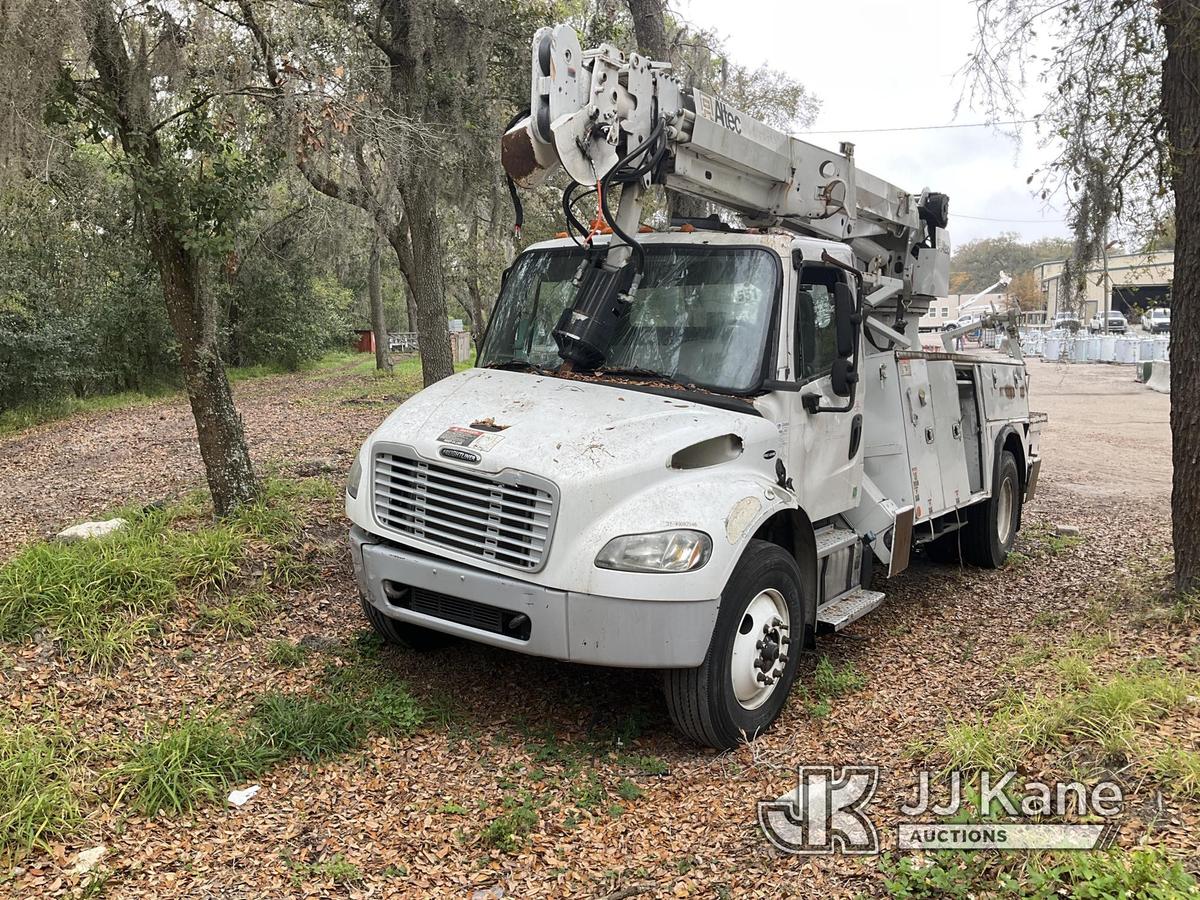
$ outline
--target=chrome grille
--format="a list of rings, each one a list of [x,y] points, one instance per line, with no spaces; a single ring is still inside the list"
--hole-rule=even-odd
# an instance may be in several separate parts
[[[555,497],[548,483],[541,487],[532,476],[507,472],[496,475],[466,471],[428,462],[404,451],[377,451],[373,483],[375,515],[383,526],[468,555],[527,570],[535,570],[541,567],[550,538],[555,512]]]

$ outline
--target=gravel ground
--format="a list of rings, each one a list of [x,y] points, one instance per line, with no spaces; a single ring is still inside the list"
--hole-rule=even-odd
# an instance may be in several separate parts
[[[755,802],[791,790],[797,761],[881,765],[880,819],[890,822],[924,758],[918,746],[1013,692],[1033,694],[1054,681],[1048,664],[1072,637],[1108,631],[1113,644],[1096,658],[1097,669],[1120,673],[1151,652],[1195,673],[1195,631],[1118,617],[1097,626],[1093,605],[1138,566],[1158,564],[1169,549],[1169,439],[1167,399],[1133,383],[1130,368],[1032,364],[1033,408],[1048,412],[1040,495],[1026,510],[1019,561],[995,573],[916,561],[911,571],[885,587],[890,599],[880,610],[820,646],[836,667],[852,666],[867,682],[818,719],[797,689],[776,728],[751,746],[725,755],[695,749],[672,732],[652,675],[547,662],[466,644],[422,656],[385,649],[383,663],[423,699],[449,701],[455,713],[448,726],[426,728],[411,739],[373,740],[366,749],[322,764],[284,764],[264,778],[260,794],[242,809],[204,808],[193,817],[146,819],[100,805],[79,837],[27,860],[0,888],[13,897],[75,896],[84,880],[66,872],[80,850],[101,843],[107,847],[105,897],[414,896],[580,896],[859,896],[883,891],[874,859],[785,857],[769,847],[755,824]],[[190,705],[239,711],[265,690],[298,690],[319,676],[321,661],[284,673],[262,664],[268,644],[282,637],[353,640],[362,628],[345,559],[331,552],[318,589],[288,594],[282,613],[245,639],[200,642],[186,622],[167,629],[152,649],[116,673],[100,674],[77,670],[37,645],[7,646],[0,702],[56,704],[61,722],[92,735],[125,735]],[[21,473],[0,485],[0,552],[130,497],[156,499],[194,485],[199,478],[186,406],[174,402],[47,425],[0,443],[5,470]],[[337,372],[265,379],[240,386],[237,397],[258,459],[347,458],[388,407],[352,401],[356,376]],[[1130,789],[1131,806],[1159,811],[1125,817],[1120,840],[1124,847],[1149,839],[1197,859],[1197,803],[1161,798],[1140,776]],[[539,801],[538,824],[513,854],[485,847],[480,833],[516,797]],[[1167,720],[1152,739],[1197,747],[1198,719],[1190,710]],[[608,741],[577,773],[547,750],[600,737]],[[338,881],[304,866],[340,857],[358,868],[363,879]],[[1054,523],[1071,523],[1083,532],[1077,546],[1057,548],[1047,536]],[[609,801],[593,809],[579,801],[580,778],[602,785]],[[633,756],[657,757],[664,773],[648,775]],[[1055,760],[1029,759],[1028,772],[1058,771]],[[621,780],[636,782],[641,795],[617,801]],[[326,531],[340,527],[332,506],[321,521]],[[1030,646],[1048,648],[1044,660],[1021,655]]]

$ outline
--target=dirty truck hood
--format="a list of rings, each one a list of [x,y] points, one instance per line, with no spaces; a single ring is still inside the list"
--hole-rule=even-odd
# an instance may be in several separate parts
[[[378,428],[373,440],[407,444],[429,459],[438,459],[440,448],[459,448],[479,454],[478,468],[486,472],[515,467],[551,477],[592,477],[615,469],[664,469],[673,453],[700,441],[731,433],[741,438],[747,450],[762,445],[773,447],[779,442],[775,426],[758,416],[714,408],[678,398],[588,382],[493,369],[473,369],[436,383],[402,405]]]

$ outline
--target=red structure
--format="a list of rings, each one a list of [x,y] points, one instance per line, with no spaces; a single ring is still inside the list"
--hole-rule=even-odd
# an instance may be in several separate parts
[[[355,349],[357,352],[374,353],[376,348],[373,331],[369,329],[356,329],[357,340],[355,344]]]

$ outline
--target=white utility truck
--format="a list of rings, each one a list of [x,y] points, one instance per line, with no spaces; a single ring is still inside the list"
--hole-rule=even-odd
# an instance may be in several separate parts
[[[801,650],[878,606],[884,595],[870,588],[873,565],[890,578],[906,568],[914,545],[990,568],[1003,563],[1038,478],[1038,422],[1028,411],[1028,377],[1013,337],[1009,356],[922,351],[916,324],[932,298],[947,293],[949,246],[945,195],[909,193],[857,169],[850,144],[833,153],[775,130],[700,90],[684,90],[663,65],[606,45],[584,52],[573,28],[540,29],[533,40],[531,109],[504,134],[502,162],[516,184],[530,188],[565,170],[563,205],[569,237],[527,248],[507,271],[476,366],[421,391],[391,414],[361,447],[346,488],[353,560],[367,618],[384,638],[421,649],[454,636],[534,655],[597,665],[663,670],[669,714],[684,733],[705,744],[727,748],[764,730],[777,716],[793,683]],[[649,184],[660,184],[734,210],[746,227],[694,220],[651,234],[641,224],[642,201]],[[579,219],[582,189],[599,211],[591,227]]]

